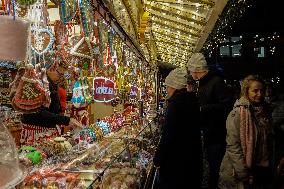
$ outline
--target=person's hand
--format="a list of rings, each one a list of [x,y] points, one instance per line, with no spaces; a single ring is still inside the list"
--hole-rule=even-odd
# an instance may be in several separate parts
[[[70,118],[69,126],[71,126],[73,128],[78,128],[76,127],[83,128],[82,124],[80,122],[73,118]]]

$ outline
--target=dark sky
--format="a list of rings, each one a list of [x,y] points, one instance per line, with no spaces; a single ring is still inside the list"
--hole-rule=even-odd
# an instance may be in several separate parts
[[[284,0],[255,0],[253,7],[249,8],[242,18],[238,21],[236,23],[233,27],[232,35],[233,34],[240,34],[244,32],[260,33],[265,32],[263,33],[274,31],[279,32],[283,32],[284,30]]]

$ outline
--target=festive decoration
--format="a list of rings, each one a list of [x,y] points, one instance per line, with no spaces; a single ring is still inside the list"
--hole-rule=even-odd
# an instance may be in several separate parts
[[[90,0],[78,0],[78,2],[80,13],[81,22],[82,24],[85,37],[87,37],[92,36],[94,27],[94,19],[92,10],[92,6],[89,1]]]
[[[53,34],[52,33],[49,29],[38,29],[40,30],[33,31],[32,40],[32,49],[36,54],[41,55],[45,53],[51,49],[53,45],[55,39]]]
[[[137,98],[138,90],[139,89],[135,86],[133,84],[130,88],[130,92],[129,97],[130,99],[134,99]]]
[[[77,0],[60,0],[60,5],[62,6],[59,6],[60,10],[60,14],[61,20],[62,20],[64,24],[68,24],[72,19],[73,18],[75,17],[77,6]]]
[[[85,107],[87,104],[83,94],[83,91],[80,81],[76,81],[73,87],[73,95],[71,101],[73,103],[74,107],[78,108],[81,107]]]
[[[84,38],[81,38],[79,42],[71,49],[70,54],[76,56],[84,58],[92,59],[93,57],[93,49],[90,39],[86,37],[82,37]]]
[[[145,40],[145,32],[146,28],[148,25],[149,15],[150,13],[146,11],[147,12],[144,12],[142,16],[140,21],[139,36],[140,41],[142,44]]]
[[[45,90],[43,86],[43,85],[35,72],[35,71],[31,65],[29,65],[24,71],[23,75],[15,78],[15,82],[12,83],[11,90],[10,98],[11,98],[13,108],[14,108],[19,111],[26,113],[36,112],[41,106],[45,106],[48,107],[50,103],[50,101],[47,97],[46,95],[49,94]]]

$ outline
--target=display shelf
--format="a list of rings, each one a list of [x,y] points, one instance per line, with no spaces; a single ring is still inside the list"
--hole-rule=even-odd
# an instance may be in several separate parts
[[[68,174],[73,174],[77,175],[74,181],[67,184],[73,185],[76,181],[76,185],[85,188],[91,187],[93,185],[105,175],[114,174],[112,171],[116,170],[115,166],[121,166],[125,171],[136,172],[135,176],[138,177],[140,172],[135,166],[142,149],[148,144],[152,145],[154,140],[152,140],[153,133],[150,133],[156,128],[153,128],[154,121],[150,122],[144,118],[143,121],[139,121],[140,125],[129,125],[122,128],[117,132],[108,134],[101,141],[97,141],[92,144],[89,144],[88,149],[84,148],[79,144],[73,147],[71,151],[51,157],[43,161],[41,165],[35,166],[29,171],[29,183],[25,181],[18,188],[26,188],[32,186],[36,182],[31,179],[37,179],[36,174],[40,174],[44,172],[48,172],[48,175],[65,174],[68,178]],[[42,179],[46,178],[43,174]],[[146,135],[149,139],[145,138]]]
[[[126,140],[125,147],[117,154],[116,155],[105,167],[101,173],[97,175],[97,176],[94,180],[92,184],[93,185],[98,183],[95,182],[100,181],[98,182],[102,181],[102,179],[106,171],[110,169],[115,163],[119,162],[119,158],[120,160],[121,156],[123,156],[125,152],[129,152],[130,151],[129,148],[132,143],[132,141],[137,139],[140,140],[144,140],[142,135],[146,132],[146,131],[151,132],[153,131],[152,124],[152,122],[148,123],[141,128],[135,136],[129,136],[123,135],[119,137],[125,140]],[[129,159],[131,163],[131,157],[128,157],[128,161]],[[127,154],[131,156],[131,153],[129,153]],[[153,139],[152,141],[154,141]]]

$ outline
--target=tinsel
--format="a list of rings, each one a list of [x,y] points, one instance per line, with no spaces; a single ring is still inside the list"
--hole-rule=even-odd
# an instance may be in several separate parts
[[[93,21],[94,19],[92,11],[92,7],[88,0],[78,0],[78,3],[80,11],[81,22],[83,26],[84,35],[87,37],[91,36],[93,32],[94,27],[94,23]]]

